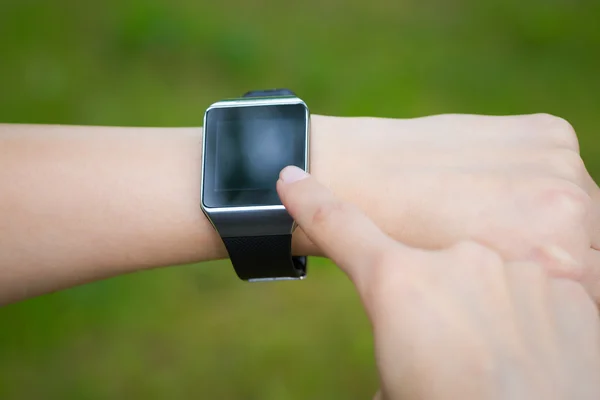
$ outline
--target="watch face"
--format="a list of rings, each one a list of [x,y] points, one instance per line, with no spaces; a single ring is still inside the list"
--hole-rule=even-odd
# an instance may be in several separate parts
[[[286,165],[294,165],[306,170],[306,142],[308,115],[307,107],[302,104],[283,104],[213,108],[207,111],[204,130],[205,142],[203,177],[203,205],[212,208],[251,206],[263,206],[282,205],[275,188],[279,173]]]

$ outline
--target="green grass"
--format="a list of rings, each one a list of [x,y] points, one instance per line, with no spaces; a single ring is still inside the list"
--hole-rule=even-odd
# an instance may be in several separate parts
[[[368,397],[375,387],[368,325],[350,285],[339,271],[314,259],[311,279],[300,285],[290,282],[250,285],[238,283],[227,262],[156,270],[128,276],[70,290],[17,304],[2,310],[0,378],[4,392],[1,398],[126,398],[193,398],[202,397],[264,399],[296,398],[299,394],[311,398],[352,397],[359,392]]]
[[[568,118],[579,132],[584,158],[593,175],[600,178],[600,142],[597,133],[600,116],[600,1],[436,1],[432,2],[309,0],[299,2],[241,1],[224,2],[148,1],[3,0],[0,4],[0,122],[160,126],[201,126],[203,110],[214,100],[234,96],[255,88],[290,87],[303,97],[316,114],[406,117],[452,112],[503,114],[549,112]],[[114,399],[118,398],[315,399],[370,398],[377,387],[368,322],[347,279],[330,263],[316,259],[307,282],[247,285],[237,282],[227,262],[159,269],[121,277],[26,301],[0,309],[0,399]]]

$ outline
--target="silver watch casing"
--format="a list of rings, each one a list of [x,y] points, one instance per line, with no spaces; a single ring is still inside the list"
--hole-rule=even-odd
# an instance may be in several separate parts
[[[203,131],[202,140],[202,167],[200,191],[201,209],[222,238],[229,237],[279,235],[291,234],[295,228],[296,224],[288,213],[283,205],[266,205],[219,207],[210,207],[205,204],[205,191],[206,153],[207,149],[206,142],[207,134]],[[224,100],[212,104],[206,111],[204,115],[204,129],[206,129],[208,113],[212,110],[222,108],[255,107],[265,107],[283,105],[303,105],[305,112],[305,132],[304,149],[305,171],[309,171],[310,119],[309,109],[301,99],[295,96],[281,96],[279,97],[260,97],[240,98]]]

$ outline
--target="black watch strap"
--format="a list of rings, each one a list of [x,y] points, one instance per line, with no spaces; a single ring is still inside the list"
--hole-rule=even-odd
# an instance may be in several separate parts
[[[291,234],[285,235],[256,236],[236,237],[224,237],[223,239],[233,266],[240,279],[249,280],[302,279],[306,274],[306,256],[291,256]]]

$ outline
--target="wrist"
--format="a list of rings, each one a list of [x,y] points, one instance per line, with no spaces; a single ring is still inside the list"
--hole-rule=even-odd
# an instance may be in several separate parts
[[[145,256],[148,261],[143,266],[171,265],[227,258],[227,253],[219,235],[200,209],[201,141],[202,129],[171,129],[160,129],[160,134],[171,137],[170,145],[161,147],[163,167],[155,169],[153,174],[139,170],[146,181],[152,178],[154,191],[151,195],[154,205],[160,212],[153,217],[155,225],[146,229],[161,233],[144,245],[149,249]],[[309,157],[311,173],[333,190],[355,202],[360,201],[349,182],[337,167],[340,163],[348,161],[339,157],[349,158],[356,155],[340,152],[344,145],[343,135],[345,134],[340,123],[343,118],[318,116],[312,116]],[[321,251],[311,242],[301,230],[297,229],[293,236],[293,254],[316,256],[322,255]],[[144,224],[141,215],[138,224]],[[145,186],[142,181],[139,186]]]
[[[325,185],[338,194],[343,194],[348,195],[351,188],[347,183],[343,173],[339,168],[340,164],[345,161],[342,159],[345,148],[344,132],[342,125],[343,118],[317,115],[312,115],[311,123],[309,159],[310,165],[309,172]],[[322,256],[323,254],[320,249],[311,242],[302,230],[299,228],[294,231],[293,238],[293,253],[297,255]]]
[[[420,224],[404,225],[404,220],[409,217],[415,220],[419,216],[414,214],[423,200],[422,193],[409,193],[407,188],[401,188],[399,184],[402,180],[397,178],[407,172],[407,168],[399,169],[405,165],[401,160],[409,155],[416,157],[411,133],[398,127],[402,120],[375,118],[351,118],[314,115],[312,119],[310,159],[310,173],[331,190],[342,200],[358,207],[385,232],[395,239],[418,246],[426,245],[427,233],[418,231]],[[294,235],[295,254],[303,254],[321,256],[322,252],[308,239],[301,229],[297,229]],[[390,146],[401,149],[401,153],[388,151]],[[386,165],[390,165],[390,173],[386,174]]]
[[[176,241],[179,245],[174,248],[160,250],[171,254],[171,260],[167,265],[214,260],[228,257],[227,253],[220,237],[206,216],[202,213],[200,205],[201,147],[201,139],[202,129],[189,129],[178,132],[180,145],[177,145],[180,162],[170,161],[172,165],[180,164],[176,175],[162,174],[157,192],[164,193],[177,193],[164,202],[174,203],[164,207],[165,211],[170,209],[173,214],[174,210],[187,210],[186,215],[180,216],[182,222],[170,241]],[[311,173],[324,183],[334,190],[348,193],[350,188],[343,176],[335,171],[339,163],[340,143],[343,147],[343,132],[340,128],[341,117],[312,116],[311,125],[309,159]],[[293,253],[298,255],[321,256],[321,251],[306,236],[299,228],[293,234]],[[188,135],[186,140],[182,135]],[[171,218],[177,218],[174,213]]]
[[[397,216],[406,212],[406,203],[403,198],[396,196],[393,210],[386,209],[385,205],[391,202],[381,200],[381,194],[388,192],[385,187],[386,181],[380,177],[366,176],[361,167],[365,163],[376,162],[380,155],[380,149],[377,144],[388,140],[384,136],[393,134],[393,120],[348,118],[313,115],[311,121],[310,151],[309,156],[311,174],[328,187],[340,198],[359,207],[385,231],[395,238],[411,242],[410,232],[399,226]],[[188,201],[182,198],[177,199],[180,208],[191,209],[185,229],[176,236],[183,247],[177,258],[184,262],[205,261],[227,257],[227,253],[218,234],[200,209],[199,191],[201,166],[200,155],[201,129],[197,129],[191,134],[196,136],[193,142],[181,146],[182,159],[190,160],[187,169],[182,168],[179,176],[181,180],[179,193],[188,193]],[[308,239],[299,227],[293,234],[293,253],[299,255],[322,256],[322,251]],[[176,189],[172,177],[163,176],[163,193],[171,193]],[[368,132],[372,147],[364,140],[365,128]],[[408,140],[403,150],[408,151],[410,143]],[[378,124],[378,126],[369,128],[370,124]],[[403,140],[397,134],[395,140]],[[390,218],[389,212],[393,212],[394,218]],[[361,121],[358,129],[356,121]]]

